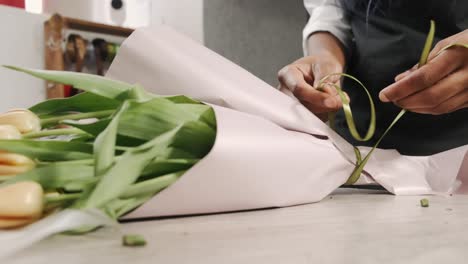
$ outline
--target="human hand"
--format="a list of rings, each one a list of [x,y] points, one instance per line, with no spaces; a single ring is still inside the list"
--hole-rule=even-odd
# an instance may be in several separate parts
[[[280,90],[286,93],[292,92],[297,99],[306,107],[324,121],[327,119],[327,113],[335,111],[342,107],[342,101],[335,88],[330,86],[318,87],[321,79],[330,74],[337,73],[342,73],[345,62],[345,58],[343,48],[339,40],[333,35],[327,32],[317,32],[310,36],[307,43],[310,56],[305,57],[298,60],[280,70],[278,74],[278,78],[280,82]],[[340,76],[331,76],[327,81],[338,85]],[[320,91],[316,88],[322,88]]]
[[[317,90],[320,80],[327,75],[335,73],[342,73],[343,69],[342,63],[330,54],[322,54],[320,55],[315,55],[302,58],[280,70],[278,74],[278,78],[280,82],[280,89],[283,90],[285,89],[291,91],[299,101],[313,113],[322,119],[326,119],[326,114],[330,112],[339,110],[342,106],[342,102],[338,93],[334,87],[328,86],[322,87],[321,91]],[[335,84],[339,84],[340,76],[331,76],[327,81]]]
[[[440,52],[446,46],[457,43],[462,44],[468,44],[468,29],[462,32],[440,41],[429,54],[428,63],[421,67],[416,66],[409,70],[396,76],[395,83],[387,87],[380,92],[379,96],[382,102],[392,102],[397,105],[412,112],[437,115],[449,113],[468,107],[468,49],[456,46]]]

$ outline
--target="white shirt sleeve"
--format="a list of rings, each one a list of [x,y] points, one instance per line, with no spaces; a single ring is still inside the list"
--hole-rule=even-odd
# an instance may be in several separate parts
[[[352,34],[350,25],[348,20],[347,20],[343,11],[339,5],[337,0],[304,0],[305,7],[310,14],[310,18],[303,31],[303,47],[304,55],[308,56],[307,44],[307,40],[312,33],[320,31],[325,31],[332,34],[342,43],[346,50],[349,50],[349,47],[352,40]]]

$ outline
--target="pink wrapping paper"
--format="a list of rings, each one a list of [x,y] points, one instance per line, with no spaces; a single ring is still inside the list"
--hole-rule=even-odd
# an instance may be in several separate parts
[[[186,37],[166,27],[149,29],[137,29],[123,44],[108,73],[109,77],[131,83],[138,83],[151,92],[162,95],[182,94],[212,104],[215,111],[218,127],[215,145],[208,155],[184,174],[178,181],[126,217],[135,218],[210,213],[287,206],[319,201],[346,181],[353,169],[354,153],[351,145],[329,128],[293,98],[280,92],[233,63]],[[393,150],[376,150],[365,169],[369,176],[361,176],[360,184],[380,184],[393,194],[408,195],[450,193],[457,191],[466,192],[468,177],[468,145],[424,158],[404,156]],[[364,153],[370,148],[361,148]]]

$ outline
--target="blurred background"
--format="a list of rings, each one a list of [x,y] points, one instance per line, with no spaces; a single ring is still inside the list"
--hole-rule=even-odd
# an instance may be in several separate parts
[[[278,69],[302,56],[301,43],[301,31],[307,20],[307,13],[304,8],[302,0],[129,0],[0,0],[0,33],[4,42],[0,51],[0,63],[39,68],[43,68],[48,56],[44,54],[44,48],[51,45],[51,39],[44,39],[44,23],[50,19],[52,14],[57,13],[66,18],[74,18],[86,21],[130,29],[147,26],[168,25],[196,40],[246,69],[273,86],[277,86],[276,76]],[[13,107],[26,106],[46,97],[46,92],[42,89],[33,90],[27,87],[43,85],[40,81],[29,78],[0,69],[0,85],[2,92],[0,102],[0,111]],[[116,47],[125,39],[125,35],[102,37],[91,32],[76,32],[71,29],[69,33],[62,36],[65,51],[70,45],[71,35],[82,37],[86,46],[97,39],[105,39],[107,44],[114,43]],[[76,60],[65,57],[61,67],[68,70],[75,69],[79,71],[94,72],[96,66],[78,66]],[[18,88],[8,92],[11,86]],[[95,62],[100,57],[94,57]],[[27,98],[23,93],[28,93]]]

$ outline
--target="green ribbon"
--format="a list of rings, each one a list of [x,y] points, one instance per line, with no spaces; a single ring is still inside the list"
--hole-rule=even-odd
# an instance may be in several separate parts
[[[319,83],[319,90],[323,90],[324,85],[330,85],[336,89],[343,103],[343,109],[347,125],[352,137],[359,141],[367,141],[371,139],[375,133],[376,123],[376,119],[375,106],[372,98],[367,88],[363,84],[363,83],[356,78],[350,75],[342,73],[336,73],[325,76]],[[357,131],[352,112],[348,99],[340,87],[334,83],[326,82],[331,77],[337,75],[348,78],[358,83],[365,91],[368,97],[370,105],[370,123],[366,134],[363,138]],[[354,147],[354,151],[356,156],[356,166],[345,184],[346,185],[352,185],[358,180],[365,166],[376,148],[391,129],[403,116],[406,112],[406,110],[402,109],[369,152],[363,159],[359,148]],[[435,23],[431,20],[430,28],[419,62],[418,68],[427,63],[428,57],[433,43],[435,31]],[[468,45],[462,44],[452,44],[442,49],[437,55],[438,55],[443,51],[449,48],[457,46],[468,48]],[[334,124],[333,124],[335,113],[329,114],[330,126],[333,130]]]

